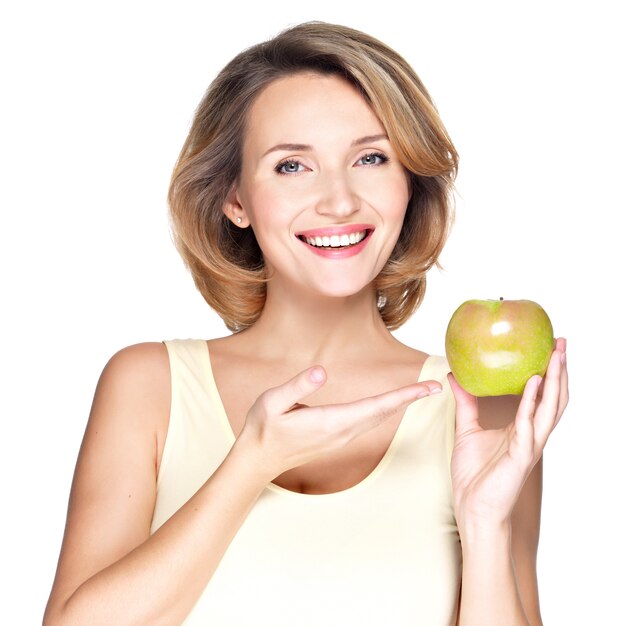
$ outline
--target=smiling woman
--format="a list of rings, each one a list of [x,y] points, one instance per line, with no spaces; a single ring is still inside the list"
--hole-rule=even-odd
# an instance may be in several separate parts
[[[544,380],[531,379],[518,406],[508,398],[487,398],[480,404],[456,384],[444,359],[402,344],[389,332],[406,320],[423,299],[428,269],[436,262],[450,228],[450,190],[458,157],[427,93],[412,69],[391,49],[367,35],[345,27],[313,22],[295,27],[238,55],[217,77],[203,98],[173,173],[169,196],[175,241],[200,291],[233,333],[222,338],[176,340],[132,345],[113,355],[101,375],[78,461],[59,564],[44,624],[196,624],[289,626],[411,624],[480,626],[540,624],[535,562],[539,525],[542,449],[568,401],[564,340],[558,339]]]

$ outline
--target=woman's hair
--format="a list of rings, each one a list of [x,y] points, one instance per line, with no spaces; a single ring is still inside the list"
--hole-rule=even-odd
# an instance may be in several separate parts
[[[248,111],[261,91],[276,79],[299,72],[315,72],[343,77],[358,89],[380,120],[399,159],[410,175],[412,192],[398,241],[388,261],[375,280],[379,311],[387,327],[392,330],[402,325],[418,307],[424,297],[427,271],[435,264],[447,237],[452,219],[452,187],[458,164],[457,153],[422,82],[403,58],[381,42],[361,32],[342,26],[312,21],[290,28],[272,39],[243,51],[222,70],[209,87],[198,107],[172,176],[168,197],[174,242],[203,297],[217,312],[231,331],[236,332],[251,326],[259,317],[265,303],[267,278],[262,253],[251,228],[238,228],[224,215],[223,206],[241,172],[242,152]]]

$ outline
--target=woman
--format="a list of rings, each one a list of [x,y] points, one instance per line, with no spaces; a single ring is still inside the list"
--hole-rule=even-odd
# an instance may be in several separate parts
[[[173,175],[169,197],[176,243],[206,301],[220,314],[233,334],[209,341],[181,340],[133,345],[114,355],[101,374],[76,470],[59,566],[44,620],[46,624],[462,624],[540,624],[535,564],[539,527],[542,449],[567,404],[565,341],[559,338],[545,379],[531,378],[520,401],[507,397],[478,400],[463,391],[449,374],[445,360],[405,346],[390,334],[412,314],[424,296],[426,271],[437,261],[450,225],[450,193],[458,158],[427,92],[411,68],[392,50],[362,33],[341,26],[313,23],[298,26],[237,56],[213,82],[200,105]]]

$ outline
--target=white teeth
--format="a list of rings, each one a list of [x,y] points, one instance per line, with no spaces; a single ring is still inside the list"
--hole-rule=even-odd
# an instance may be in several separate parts
[[[308,244],[319,247],[342,247],[355,244],[359,242],[365,238],[366,231],[360,231],[355,233],[345,234],[340,236],[336,235],[328,236],[304,237],[305,240]]]

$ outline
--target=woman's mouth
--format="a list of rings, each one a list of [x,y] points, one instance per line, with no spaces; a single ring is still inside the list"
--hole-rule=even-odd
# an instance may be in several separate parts
[[[339,235],[308,237],[302,235],[298,235],[298,238],[302,241],[317,248],[327,249],[330,248],[345,248],[353,246],[359,243],[366,238],[368,234],[372,232],[371,230],[368,229],[348,234]]]
[[[302,235],[297,235],[298,239],[310,250],[314,253],[320,256],[331,259],[339,259],[348,258],[357,254],[362,251],[369,241],[374,230],[372,227],[346,234],[334,234],[310,236]]]

